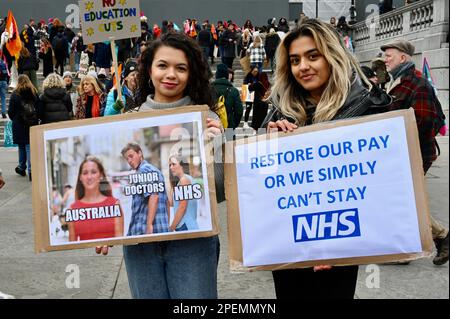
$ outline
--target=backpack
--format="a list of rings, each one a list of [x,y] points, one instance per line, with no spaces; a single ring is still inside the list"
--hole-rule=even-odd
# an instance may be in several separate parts
[[[61,36],[56,36],[53,42],[54,42],[53,45],[54,52],[59,52],[57,53],[65,52],[65,38]]]
[[[33,101],[24,101],[22,102],[23,108],[23,113],[21,114],[21,118],[23,122],[26,126],[30,126],[37,125],[38,123],[38,115],[34,105]]]
[[[434,135],[436,136],[446,125],[446,118],[439,100],[438,99],[435,95],[436,103],[435,105],[436,107],[437,118],[435,118],[435,126]]]
[[[222,123],[224,129],[228,128],[228,122],[226,105],[225,104],[226,98],[230,89],[231,88],[227,88],[225,95],[222,95],[218,98],[216,106],[216,113],[219,117]]]

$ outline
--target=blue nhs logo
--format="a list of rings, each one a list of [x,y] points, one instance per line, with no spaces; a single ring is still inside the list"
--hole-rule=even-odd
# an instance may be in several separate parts
[[[299,215],[293,216],[293,224],[294,238],[295,242],[301,242],[319,240],[353,237],[361,236],[358,213],[358,209],[351,209],[323,212],[315,213],[304,215]]]

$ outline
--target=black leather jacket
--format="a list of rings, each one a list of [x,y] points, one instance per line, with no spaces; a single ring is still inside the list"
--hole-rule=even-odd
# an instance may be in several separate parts
[[[381,113],[388,111],[387,107],[392,101],[392,97],[376,86],[374,85],[371,91],[364,87],[358,77],[352,85],[350,92],[343,106],[339,110],[332,120],[346,119],[366,115]],[[267,127],[268,121],[275,121],[285,119],[294,124],[295,120],[282,114],[278,107],[274,105],[266,117],[261,127]]]

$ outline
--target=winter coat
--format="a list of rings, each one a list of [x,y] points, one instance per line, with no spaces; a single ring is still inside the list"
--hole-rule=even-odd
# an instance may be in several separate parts
[[[276,50],[281,40],[278,34],[276,33],[270,33],[266,35],[265,48],[266,54],[268,59],[272,59],[275,55]]]
[[[51,43],[52,43],[52,48],[53,48],[56,60],[61,61],[67,58],[68,55],[69,45],[68,41],[63,32],[59,32],[53,39]]]
[[[228,79],[222,78],[215,80],[212,85],[216,93],[217,98],[223,95],[225,98],[225,104],[227,111],[228,128],[232,128],[234,129],[239,126],[243,113],[243,107],[239,92]]]
[[[247,41],[245,41],[243,36],[242,35],[239,41],[238,48],[239,55],[241,59],[242,58],[246,56],[247,50],[252,42],[252,37],[250,36]]]
[[[65,88],[48,88],[44,90],[44,93],[40,97],[41,101],[39,111],[38,109],[39,118],[42,124],[57,122],[66,120],[70,120],[70,113],[72,110],[72,102],[70,96],[67,92]]]
[[[110,44],[100,43],[96,43],[95,45],[94,56],[93,58],[95,63],[98,68],[104,68],[106,69],[111,67],[112,54],[111,51]]]
[[[30,57],[19,57],[18,64],[18,72],[19,74],[23,74],[26,71],[34,71],[38,70],[39,66],[39,65],[38,61],[36,57],[32,55],[28,56]]]
[[[432,163],[437,157],[437,152],[435,135],[438,130],[437,124],[439,124],[439,110],[441,106],[433,88],[416,68],[412,66],[407,69],[397,78],[388,84],[387,92],[394,97],[393,103],[389,106],[389,110],[395,110],[412,108],[414,109],[418,130],[421,153],[425,173]]]
[[[233,32],[227,29],[223,34],[220,40],[220,44],[223,48],[223,57],[232,58],[230,57],[235,57],[236,46],[237,45],[233,42],[236,41],[236,36],[235,32]]]
[[[46,53],[45,53],[41,51],[39,53],[39,58],[42,59],[43,63],[43,73],[44,79],[48,75],[54,72],[53,63],[53,52],[52,48],[49,47]]]
[[[251,75],[250,80],[248,76],[246,77],[248,88],[250,92],[255,92],[254,96],[253,107],[253,114],[252,118],[251,127],[256,130],[260,127],[267,115],[268,109],[268,103],[263,100],[266,93],[270,87],[270,84],[267,77],[267,73],[262,73],[256,78]]]
[[[86,117],[86,103],[87,99],[85,95],[83,94],[84,95],[79,95],[77,99],[77,103],[75,111],[75,118],[78,119],[85,119]],[[99,110],[100,110],[104,109],[106,102],[106,95],[105,93],[101,93],[99,97]]]
[[[29,101],[33,103],[36,110],[38,110],[40,101],[38,96],[32,94],[31,90],[29,91],[23,91],[20,96],[16,91],[12,93],[9,104],[8,115],[12,121],[13,143],[16,144],[30,144],[29,126],[24,123],[22,116],[24,109],[22,102],[25,101]]]
[[[137,110],[140,105],[139,100],[140,102],[140,96],[138,91],[134,97],[131,92],[124,84],[122,87],[122,101],[124,104],[124,112],[127,112],[131,110]],[[107,96],[105,109],[104,116],[120,114],[121,110],[114,109],[115,104],[118,96],[117,89],[113,89],[109,91]]]
[[[213,38],[211,32],[208,30],[201,30],[198,34],[197,41],[198,39],[198,44],[202,47],[210,47],[211,43],[213,42]]]

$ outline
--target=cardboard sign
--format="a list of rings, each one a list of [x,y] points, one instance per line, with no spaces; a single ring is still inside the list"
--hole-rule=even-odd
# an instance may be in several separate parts
[[[112,39],[116,40],[129,38],[140,37],[141,33],[140,17],[139,0],[79,0],[81,26],[83,35],[84,44],[88,44],[108,41]]]
[[[376,263],[429,256],[432,250],[432,242],[423,171],[414,112],[406,110],[346,120],[324,123],[301,128],[292,133],[276,133],[254,137],[236,142],[234,149],[234,164],[226,164],[226,194],[228,202],[230,253],[230,261],[233,269],[246,269],[267,270],[308,267],[316,265],[342,265]]]
[[[211,154],[212,147],[203,135],[208,108],[204,106],[188,106],[170,110],[152,111],[35,126],[31,128],[31,148],[33,171],[33,208],[35,227],[35,251],[39,252],[83,248],[102,245],[133,244],[137,243],[213,236],[218,233],[217,215],[214,176]]]

